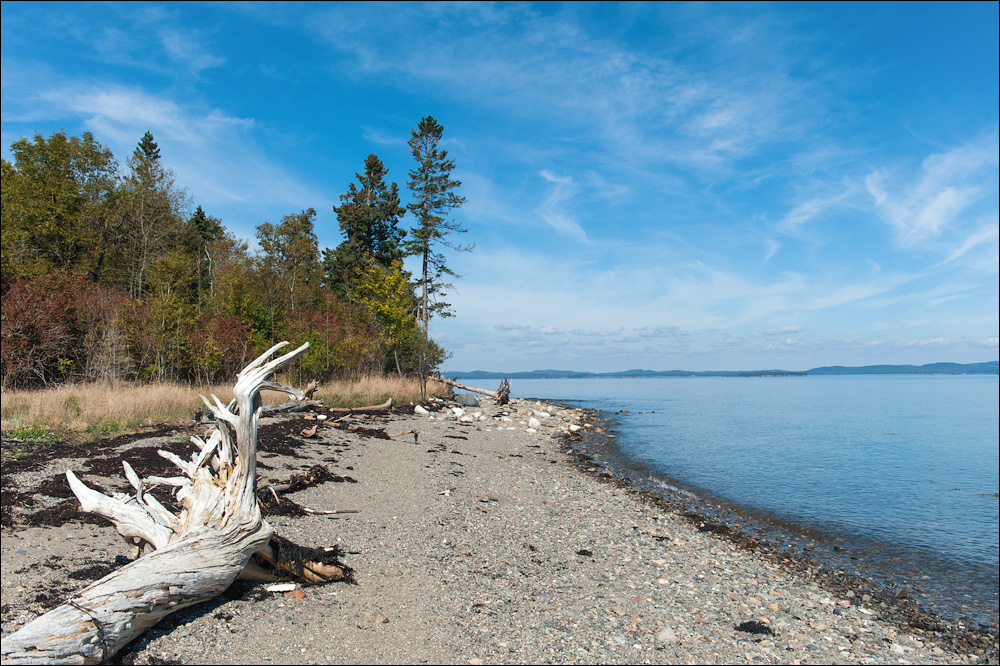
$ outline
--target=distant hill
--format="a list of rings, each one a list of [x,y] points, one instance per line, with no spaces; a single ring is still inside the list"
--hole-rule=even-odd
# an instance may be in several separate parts
[[[947,363],[936,363],[919,366],[909,365],[878,365],[857,367],[835,366],[828,366],[816,368],[804,372],[773,369],[769,370],[739,371],[686,371],[682,370],[656,371],[637,369],[616,372],[596,373],[549,369],[510,373],[477,370],[469,372],[449,371],[441,374],[453,379],[548,379],[581,378],[631,378],[654,377],[727,377],[835,375],[902,374],[1000,374],[1000,361],[984,363],[965,364]]]
[[[858,367],[830,366],[816,368],[808,371],[808,375],[840,375],[849,374],[853,375],[866,374],[1000,374],[1000,361],[985,363],[966,364],[946,363],[936,363],[919,366],[907,365],[878,365]]]

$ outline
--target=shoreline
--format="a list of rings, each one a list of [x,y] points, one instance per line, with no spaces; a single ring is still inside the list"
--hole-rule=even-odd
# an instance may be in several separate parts
[[[717,499],[703,496],[679,486],[653,479],[653,473],[638,470],[628,465],[631,461],[619,450],[615,439],[586,443],[563,441],[564,452],[576,458],[581,471],[618,486],[686,520],[694,528],[744,549],[775,559],[781,566],[813,580],[836,593],[854,592],[854,596],[871,598],[885,620],[945,636],[954,644],[978,643],[993,646],[995,659],[998,631],[996,616],[992,626],[987,622],[970,622],[968,618],[942,616],[914,597],[920,590],[911,582],[894,585],[892,581],[865,576],[860,564],[845,564],[839,557],[845,549],[829,543],[825,535],[812,532],[808,526],[783,522],[750,512]],[[621,424],[614,419],[615,413],[604,414],[602,410],[585,408],[594,423],[602,423],[605,430]],[[614,451],[614,455],[606,455],[609,448]]]
[[[482,408],[457,415],[445,404],[425,417],[396,410],[384,417],[354,417],[310,440],[297,436],[305,417],[261,421],[261,476],[274,480],[319,463],[357,482],[320,484],[287,496],[304,507],[361,511],[339,516],[266,516],[280,534],[303,546],[342,546],[345,562],[355,569],[354,582],[303,588],[304,600],[267,592],[265,586],[238,583],[216,600],[170,615],[120,654],[134,663],[776,663],[996,663],[996,637],[967,635],[956,639],[882,618],[875,599],[849,589],[833,590],[758,548],[748,549],[692,524],[692,520],[599,469],[588,472],[571,448],[575,436],[564,434],[590,417],[582,410],[522,399],[502,408],[484,399]],[[4,636],[59,599],[41,599],[68,593],[130,555],[112,527],[75,522],[58,527],[3,527],[2,626]],[[115,485],[110,468],[68,458],[4,470],[4,488],[19,482],[22,493],[56,492],[47,483],[68,465],[96,483]],[[139,447],[177,446],[181,434],[164,434],[94,451],[113,463],[139,454]],[[389,439],[384,435],[413,429],[420,434]]]

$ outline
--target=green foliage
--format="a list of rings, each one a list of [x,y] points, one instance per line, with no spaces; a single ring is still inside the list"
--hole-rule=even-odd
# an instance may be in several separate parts
[[[418,232],[407,244],[399,223],[407,209],[401,205],[397,183],[386,183],[387,169],[375,154],[369,156],[335,209],[344,239],[335,250],[326,249],[321,266],[313,208],[257,227],[260,252],[254,253],[198,205],[191,214],[185,191],[176,186],[173,173],[161,164],[161,150],[150,131],[142,136],[120,175],[114,156],[88,133],[72,138],[62,132],[15,141],[11,146],[12,161],[2,160],[2,240],[0,380],[4,389],[90,381],[228,381],[247,361],[277,341],[310,342],[313,348],[298,368],[301,380],[347,378],[396,372],[415,373],[440,362],[445,353],[422,334],[417,316],[448,315],[447,305],[437,298],[449,271],[434,247],[449,246],[445,234],[460,230],[441,213],[462,204],[448,175],[454,165],[436,146],[442,132],[434,119],[424,119],[411,145],[421,167],[411,172],[411,189],[422,194]],[[425,254],[422,303],[414,297],[411,276],[401,268],[405,253]],[[95,426],[94,437],[115,431],[122,424]],[[80,404],[66,404],[66,414],[80,416]]]
[[[334,208],[345,240],[333,251],[325,250],[323,264],[327,284],[342,294],[347,294],[357,266],[369,263],[385,268],[403,259],[404,253],[401,243],[405,233],[396,226],[407,210],[400,205],[397,183],[386,184],[384,178],[388,171],[376,155],[372,154],[366,157],[364,174],[356,174],[360,188],[351,182],[347,193],[339,196],[343,205]]]
[[[99,232],[108,216],[107,204],[115,187],[117,165],[110,151],[97,143],[88,131],[82,138],[70,137],[60,130],[46,139],[37,132],[32,141],[23,138],[10,144],[15,163],[3,161],[2,178],[2,279],[5,284],[24,278],[57,270],[94,269]]]
[[[305,307],[318,284],[320,272],[318,243],[314,229],[315,210],[310,208],[298,214],[285,216],[278,225],[265,222],[257,227],[257,237],[263,253],[261,260],[262,276],[267,283],[269,301],[291,310]]]
[[[15,429],[10,432],[10,436],[15,439],[26,440],[42,440],[47,438],[48,434],[44,427],[37,425],[26,425]]]
[[[358,266],[348,294],[364,316],[377,346],[381,350],[388,366],[384,369],[402,371],[399,359],[401,354],[405,359],[413,349],[412,341],[419,330],[414,316],[417,306],[407,274],[402,269],[402,262],[396,261],[386,268],[374,263]]]

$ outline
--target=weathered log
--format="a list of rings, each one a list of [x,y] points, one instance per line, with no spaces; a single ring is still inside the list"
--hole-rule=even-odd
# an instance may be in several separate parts
[[[509,400],[510,387],[508,379],[504,378],[496,392],[491,392],[487,390],[464,385],[452,380],[447,379],[438,375],[432,375],[431,378],[452,387],[484,395],[492,398],[500,404],[506,404]]]
[[[261,411],[260,391],[268,388],[301,397],[299,390],[268,381],[275,372],[307,351],[308,343],[279,358],[267,360],[286,343],[280,343],[255,360],[238,375],[233,400],[227,407],[216,397],[202,398],[218,422],[206,439],[191,437],[200,449],[189,462],[165,450],[159,453],[176,464],[184,475],[179,477],[141,479],[125,461],[125,474],[135,490],[134,496],[117,493],[111,498],[87,487],[69,470],[66,478],[85,510],[112,520],[121,535],[141,553],[147,545],[155,550],[81,590],[76,596],[2,640],[2,663],[99,663],[109,658],[137,636],[170,613],[218,596],[239,576],[274,576],[274,567],[289,569],[277,552],[283,542],[262,518],[256,495],[257,420]],[[323,582],[344,576],[344,568],[325,562],[308,562],[297,567],[299,577],[310,582]],[[174,485],[182,510],[174,516],[147,491],[154,485]],[[253,556],[262,562],[250,563]]]
[[[327,411],[332,414],[337,415],[366,414],[377,414],[387,412],[392,406],[392,398],[390,397],[387,401],[379,405],[374,405],[355,408],[346,407],[344,408],[328,408]]]

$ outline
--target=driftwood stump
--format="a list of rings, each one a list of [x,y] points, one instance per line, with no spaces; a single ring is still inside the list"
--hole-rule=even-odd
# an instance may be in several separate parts
[[[218,596],[238,577],[274,579],[274,566],[282,567],[277,551],[280,543],[269,524],[262,519],[256,495],[257,420],[261,409],[260,390],[278,390],[303,400],[302,391],[268,381],[275,371],[304,354],[308,344],[271,361],[266,360],[287,343],[280,343],[251,363],[238,375],[232,403],[224,406],[217,397],[202,398],[219,424],[205,438],[191,437],[199,449],[188,462],[164,450],[159,453],[174,463],[184,476],[140,478],[125,461],[125,474],[135,490],[133,497],[118,492],[111,498],[87,487],[71,471],[67,471],[68,482],[85,510],[112,520],[120,534],[141,554],[148,545],[154,550],[80,591],[73,599],[41,616],[2,641],[2,663],[101,663],[168,614]],[[323,582],[343,577],[344,567],[309,561],[292,573],[309,582]],[[175,516],[147,491],[155,485],[173,486],[183,509]]]

